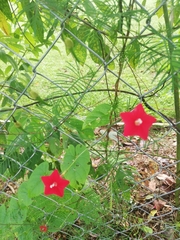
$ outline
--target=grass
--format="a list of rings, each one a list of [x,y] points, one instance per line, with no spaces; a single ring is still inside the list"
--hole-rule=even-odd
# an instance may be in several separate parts
[[[87,83],[89,81],[91,85],[95,84],[92,90],[101,89],[114,89],[117,78],[112,74],[107,72],[98,82],[98,77],[104,73],[104,69],[95,64],[88,55],[86,65],[77,67],[77,64],[70,53],[67,57],[64,44],[60,39],[56,45],[56,46],[59,51],[52,49],[42,61],[36,71],[44,75],[49,79],[46,79],[38,74],[30,86],[27,90],[27,94],[31,89],[37,92],[40,97],[44,99],[45,98],[51,97],[55,91],[57,95],[63,92],[61,87],[68,87],[69,75],[74,75],[74,79],[71,81],[77,81],[78,86],[78,77],[84,77],[83,81]],[[126,85],[129,84],[139,93],[144,94],[158,85],[161,75],[159,78],[155,78],[155,70],[153,69],[146,71],[148,64],[145,66],[143,65],[134,69],[130,68],[126,63],[121,76],[125,83],[120,82],[119,89],[123,91],[135,92]],[[164,88],[153,96],[147,99],[148,103],[154,108],[160,111],[167,116],[174,119],[173,99],[171,85],[167,86],[169,87]],[[101,91],[99,92],[91,92],[85,94],[81,102],[82,106],[78,110],[78,115],[84,115],[88,109],[92,109],[101,102],[110,102],[110,95],[113,101],[115,93],[111,92],[110,94],[106,91]],[[128,109],[132,109],[133,105],[137,104],[138,98],[129,94],[119,93],[118,98],[119,105],[117,111],[123,111]],[[32,102],[23,96],[19,101],[20,105]],[[87,79],[87,72],[90,70],[95,73],[94,77]],[[113,72],[116,73],[119,71],[118,66],[117,60]],[[40,59],[47,50],[44,46],[39,58]],[[161,117],[158,121],[165,121]],[[29,75],[33,76],[32,71]],[[27,59],[31,56],[27,55]],[[86,91],[85,87],[82,91]],[[73,74],[72,69],[75,71]],[[62,81],[64,82],[62,86]]]
[[[54,92],[58,93],[58,88],[55,83],[59,84],[59,92],[63,92],[60,89],[62,80],[63,79],[65,85],[66,78],[64,76],[62,79],[62,75],[67,76],[67,82],[69,77],[68,75],[72,75],[72,66],[75,71],[80,71],[81,76],[85,75],[84,81],[89,81],[85,79],[90,65],[94,72],[100,67],[95,64],[88,57],[87,65],[77,67],[75,60],[69,54],[67,57],[64,46],[64,43],[58,42],[57,46],[60,51],[54,50],[52,49],[49,53],[43,60],[37,69],[37,71],[43,74],[50,79],[50,81],[39,76],[36,77],[31,86],[31,89],[35,90],[39,94],[41,98],[46,98],[50,96]],[[154,80],[155,73],[154,70],[144,71],[144,66],[143,66],[132,71],[127,65],[123,70],[122,79],[131,86],[139,92],[143,94],[147,92],[157,86],[159,80]],[[164,88],[152,97],[148,99],[148,103],[154,108],[162,112],[170,118],[174,118],[173,99],[171,88],[171,86]],[[98,92],[87,93],[83,98],[81,104],[83,104],[82,110],[78,114],[82,115],[85,108],[93,109],[98,103],[105,102],[109,102],[109,96],[107,91],[102,91]],[[138,98],[122,93],[118,93],[119,105],[119,111],[132,108],[132,106],[138,102]],[[111,74],[107,72],[107,76],[105,76],[97,83],[93,89],[114,89],[116,78]],[[124,83],[120,83],[120,90],[132,92],[132,90]],[[95,84],[98,76],[104,72],[102,68],[97,76],[96,74],[93,79],[88,80],[91,81],[91,84]],[[114,94],[112,91],[110,94],[112,99],[114,98]],[[113,71],[116,72],[118,71],[117,64],[116,67]],[[164,121],[161,118],[160,121]]]
[[[63,93],[71,94],[71,89],[67,88],[73,85],[73,90],[82,92],[86,90],[89,82],[91,86],[94,86],[92,90],[104,89],[106,91],[90,91],[84,95],[78,106],[73,114],[83,119],[87,114],[91,110],[99,104],[104,102],[108,103],[114,100],[115,93],[113,92],[108,93],[107,89],[114,89],[117,78],[109,72],[100,79],[98,79],[104,72],[105,69],[96,64],[88,57],[86,65],[82,66],[77,65],[75,61],[71,55],[67,55],[62,41],[59,41],[56,46],[59,50],[59,51],[52,49],[42,61],[38,67],[37,72],[41,73],[48,78],[37,75],[31,84],[30,88],[38,93],[39,96],[43,99],[60,95]],[[151,231],[142,224],[148,220],[146,218],[134,217],[134,213],[128,212],[131,205],[130,201],[126,207],[127,204],[118,202],[113,202],[113,207],[111,212],[108,208],[107,214],[103,216],[106,223],[103,226],[103,233],[107,240],[112,233],[111,227],[117,230],[125,231],[130,237],[140,239]],[[146,93],[158,85],[161,77],[155,79],[155,70],[153,69],[145,70],[150,66],[148,62],[147,65],[142,65],[133,70],[126,63],[121,76],[121,77],[125,82],[121,81],[119,88],[122,91],[126,91],[136,93],[128,86],[132,86],[137,92]],[[134,141],[138,146],[139,142],[135,139],[135,140],[121,138],[120,140],[121,146],[114,146],[112,141],[108,146],[106,145],[107,139],[104,137],[98,146],[98,142],[95,147],[99,150],[102,146],[103,150],[103,155],[107,154],[109,158],[116,159],[121,153],[119,148],[123,147],[122,153],[130,160],[135,160],[137,153],[135,155],[133,147]],[[146,101],[155,109],[161,112],[170,118],[174,119],[173,98],[171,89],[171,85],[167,86]],[[118,92],[118,105],[116,111],[117,116],[119,119],[119,112],[132,109],[139,101],[138,97],[122,92]],[[51,111],[55,104],[60,106],[62,112],[66,112],[64,106],[59,105],[63,102],[59,96],[59,102],[55,100],[49,101],[52,105],[49,107],[38,105],[30,108],[34,115],[38,112],[43,112],[43,107],[46,111],[46,117],[50,119],[53,115]],[[89,233],[95,226],[87,225],[85,223],[81,222],[77,229],[72,229],[68,227],[67,232],[73,235],[79,234],[81,238],[81,234],[80,227],[85,228],[84,232],[88,235],[85,236],[86,240],[90,236]],[[107,179],[103,182],[97,182],[96,190],[101,198],[102,205],[106,200],[110,206],[109,199],[105,199],[110,192],[110,190],[105,194],[98,189],[100,185],[104,191],[103,186],[109,183]],[[156,137],[163,139],[165,134],[158,130],[155,134],[153,142],[149,141],[148,147],[157,142]],[[122,222],[116,217],[122,209],[122,205],[124,208],[125,216]],[[98,236],[93,239],[101,239],[102,234],[102,230],[101,226],[98,226],[96,231]],[[32,101],[26,98],[22,98],[18,103],[21,105],[32,102]],[[116,62],[116,66],[113,72],[117,74],[119,70],[118,66],[118,62]],[[43,47],[43,51],[40,55],[39,60],[47,50]],[[166,121],[158,115],[157,115],[158,121]],[[87,74],[91,69],[92,73],[93,77]],[[75,102],[78,98],[78,95],[74,95]],[[115,175],[116,169],[114,164],[113,169]],[[141,222],[144,230],[140,229]],[[129,158],[127,153],[132,153]],[[152,111],[148,110],[148,112],[152,114]],[[90,147],[92,147],[93,143],[90,143]],[[147,181],[149,180],[144,180],[144,185]],[[110,228],[106,228],[107,223]],[[127,140],[130,145],[128,148]],[[102,163],[106,166],[107,162]],[[136,169],[141,167],[139,164]],[[104,156],[102,160],[106,160]],[[132,223],[134,227],[130,227]],[[33,76],[32,71],[30,76]],[[30,91],[28,87],[27,92]],[[147,151],[147,147],[146,149],[142,151]]]

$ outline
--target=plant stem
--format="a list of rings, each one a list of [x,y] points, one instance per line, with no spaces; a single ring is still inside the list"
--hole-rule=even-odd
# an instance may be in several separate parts
[[[178,75],[177,75],[172,62],[172,57],[174,49],[174,45],[172,43],[172,26],[170,22],[170,18],[168,14],[167,3],[164,3],[163,7],[164,17],[166,28],[167,36],[169,40],[168,42],[169,54],[170,66],[172,77],[172,83],[174,98],[175,115],[176,119],[176,124],[177,122],[176,129],[176,139],[177,143],[176,150],[176,157],[177,161],[180,160],[180,109],[179,94],[179,90]],[[178,209],[180,206],[180,197],[179,199],[180,193],[180,162],[177,162],[176,179],[176,181],[175,204]],[[180,221],[180,213],[178,210],[177,217],[176,221]]]

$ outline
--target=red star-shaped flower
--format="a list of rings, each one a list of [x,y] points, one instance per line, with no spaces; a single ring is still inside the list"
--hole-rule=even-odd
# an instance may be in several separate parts
[[[125,125],[124,128],[124,133],[123,131],[124,136],[134,136],[136,135],[140,137],[145,140],[147,140],[150,127],[152,126],[152,124],[156,122],[156,118],[150,115],[145,112],[142,104],[138,104],[132,111],[128,112],[124,112],[120,113],[120,117],[121,117]]]
[[[48,229],[46,225],[41,225],[40,227],[40,231],[43,232],[47,232]]]
[[[44,194],[47,195],[54,194],[60,197],[63,197],[64,195],[64,190],[66,186],[70,183],[68,180],[62,178],[60,174],[59,174],[57,169],[55,170],[54,170],[50,176],[42,176],[41,179],[43,182],[45,186]]]

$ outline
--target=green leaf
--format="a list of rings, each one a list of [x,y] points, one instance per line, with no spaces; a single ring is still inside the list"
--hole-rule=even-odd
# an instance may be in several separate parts
[[[67,31],[64,31],[62,35],[62,38],[65,44],[67,56],[70,52],[78,63],[79,62],[82,66],[84,64],[87,56],[87,51],[85,47],[68,33]],[[80,39],[81,41],[85,41],[84,40],[82,36],[82,33],[80,33],[81,29],[76,27],[71,28],[70,25],[67,25],[67,29]]]
[[[84,65],[87,55],[87,51],[85,47],[81,45],[78,41],[75,41],[74,47],[72,49],[72,53],[75,57],[76,60],[82,65]]]
[[[90,48],[98,55],[107,62],[108,62],[112,59],[110,55],[110,50],[109,46],[105,44],[103,37],[101,36],[99,32],[95,31],[92,31],[89,36],[88,40],[88,44],[89,48]],[[100,58],[90,51],[90,55],[93,61],[98,64],[102,64],[102,60]],[[115,65],[113,61],[109,63],[108,67],[113,70],[115,67]]]
[[[102,58],[104,59],[105,55],[104,51],[103,53],[105,44],[102,37],[97,31],[93,30],[90,35],[88,39],[88,45],[90,49],[91,49],[98,55]],[[102,60],[95,55],[95,54],[90,51],[90,55],[93,61],[98,64],[102,64]]]
[[[180,3],[177,3],[173,8],[173,14],[172,12],[173,18],[173,22],[174,24],[178,24],[179,20],[180,12]]]
[[[126,55],[127,53],[127,57],[129,61],[130,66],[135,69],[139,62],[141,50],[140,49],[140,45],[138,40],[136,38],[129,46],[128,44]]]
[[[0,173],[3,174],[4,174],[7,169],[9,166],[9,159],[7,158],[8,159],[4,159],[4,154],[0,154]]]
[[[29,159],[26,165],[29,168],[33,170],[35,167],[35,166],[40,164],[40,162],[41,164],[43,160],[41,159],[42,153],[43,152],[37,151],[36,152],[32,145],[31,145],[27,147],[24,151],[22,155],[23,155],[23,158],[27,160],[28,159]]]
[[[7,144],[6,135],[3,131],[0,131],[0,146],[3,147]]]
[[[28,188],[29,196],[32,198],[40,195],[44,191],[44,187],[43,183],[41,179],[41,176],[45,176],[50,174],[49,167],[49,166],[48,162],[43,162],[43,163],[36,167],[36,168],[32,173],[29,180],[28,181]]]
[[[73,52],[76,56],[76,58],[81,65],[84,65],[85,62],[87,57],[87,49],[80,43],[76,40],[74,45]],[[85,43],[88,38],[88,37],[90,33],[90,29],[85,25],[81,26],[75,31],[77,32],[73,32],[78,38],[79,39],[84,43]]]
[[[12,57],[4,52],[3,50],[0,50],[0,59],[5,63],[9,62],[13,67],[15,70],[18,70],[18,66]]]
[[[60,16],[64,17],[68,12],[69,11],[68,6],[69,0],[59,0],[61,1],[53,0],[43,0],[43,5],[44,3],[49,11],[51,10],[54,13],[58,13],[59,18]]]
[[[146,0],[143,0],[142,3],[143,6],[147,5],[146,4]]]
[[[23,205],[28,206],[32,203],[32,200],[30,194],[29,182],[27,181],[28,182],[23,182],[20,186],[18,190],[18,196],[19,204]]]
[[[33,204],[36,208],[32,209],[31,218],[33,221],[37,222],[37,215],[39,219],[43,219],[48,222],[48,228],[50,232],[55,232],[59,229],[61,229],[66,225],[74,223],[75,219],[77,219],[78,215],[78,213],[76,205],[78,200],[79,200],[79,196],[67,190],[65,190],[65,194],[63,198],[59,198],[58,196],[52,195],[51,196],[52,201],[51,201],[43,196],[39,196],[34,199]],[[45,208],[47,213],[53,213],[51,216],[48,214],[45,216],[43,212],[41,211],[38,212],[37,208],[38,209],[40,210]],[[58,205],[57,207],[57,203],[58,201]]]
[[[8,225],[6,225],[7,213],[6,208],[4,204],[3,203],[0,207],[0,233],[1,239],[2,237],[7,231],[7,229]]]
[[[26,71],[27,73],[30,69],[31,71],[31,66],[27,63],[22,63],[19,68],[19,70]]]
[[[178,47],[176,48],[175,48],[172,54],[172,62],[171,62],[173,67],[175,71],[179,71],[180,65],[180,48]]]
[[[94,191],[94,190],[90,188],[83,192],[84,193],[86,198],[81,200],[77,202],[77,206],[76,208],[80,214],[80,220],[84,221],[87,224],[94,224],[96,225],[102,223],[102,219],[100,216],[101,210],[102,212],[102,207],[100,198]]]
[[[177,221],[175,224],[177,229],[179,230],[180,228],[180,222]]]
[[[14,79],[14,80],[10,82],[10,88],[11,86],[10,91],[10,93],[15,93],[17,89],[17,92],[22,92],[25,88],[25,86],[20,82],[16,80],[18,79]]]
[[[141,230],[145,232],[147,234],[153,234],[153,229],[147,226],[143,225],[141,225]]]
[[[77,30],[77,34],[76,32],[78,38],[83,42],[85,43],[91,33],[91,29],[86,25],[84,25],[80,26]]]
[[[1,0],[0,9],[8,19],[12,21],[12,15],[9,4],[8,5],[8,0]]]
[[[62,150],[63,150],[61,145],[60,144],[60,139],[58,138],[56,138],[52,136],[48,138],[49,148],[50,152],[56,157],[59,157],[62,152]]]
[[[108,68],[111,70],[114,70],[115,69],[115,65],[114,61],[110,61],[113,59],[110,57],[110,49],[108,45],[105,45],[105,58],[106,62],[111,62],[108,64]]]
[[[11,106],[12,102],[8,97],[4,96],[1,104],[1,107],[4,107]]]
[[[19,204],[19,203],[16,199],[12,198],[11,199],[7,210],[8,220],[10,224],[23,224],[23,222],[26,218],[27,214],[27,210],[29,210],[27,208]]]
[[[5,63],[7,63],[7,54],[2,50],[0,50],[0,59]]]
[[[40,13],[39,14],[39,9],[38,5],[34,2],[29,3],[31,4],[31,9],[32,7],[31,11],[33,12],[33,18],[31,20],[31,26],[33,30],[35,35],[41,43],[42,41],[43,43],[44,37],[44,28]]]
[[[18,65],[17,64],[11,56],[7,54],[6,58],[7,56],[7,60],[10,64],[11,62],[11,64],[15,70],[18,70]]]
[[[83,127],[84,128],[90,127],[93,128],[100,126],[102,126],[108,124],[109,122],[111,107],[111,105],[107,104],[100,104],[102,105],[98,105],[92,112],[88,114],[84,122]]]
[[[27,240],[38,239],[38,237],[33,235],[36,234],[36,231],[32,231],[32,225],[29,225],[29,222],[26,223],[25,221],[24,225],[21,225],[16,228],[16,230],[17,236],[16,236],[18,240]]]
[[[41,42],[43,42],[44,38],[44,27],[39,10],[38,4],[33,1],[31,2],[28,1],[30,0],[21,0],[22,7],[25,12],[28,19],[33,30],[34,34],[38,39]]]
[[[122,167],[120,166],[117,171],[115,181],[113,179],[113,181],[112,185],[115,192],[119,192],[119,189],[121,192],[121,196],[122,194],[123,199],[129,202],[131,197],[131,186],[134,180],[133,179],[132,171],[128,166],[124,167]]]
[[[163,15],[164,11],[163,13],[163,7],[161,7],[156,13],[156,14],[158,17],[159,18]],[[162,4],[162,0],[157,0],[156,3],[156,8],[160,7],[158,6]]]
[[[51,28],[49,30],[47,34],[46,39],[47,40],[53,35],[56,28],[59,22],[58,18],[57,20],[56,18],[53,23]]]
[[[83,123],[84,122],[80,120],[75,118],[69,118],[65,123],[65,125],[71,129],[76,129],[77,131],[81,131],[82,129]]]
[[[7,38],[5,42],[11,50],[13,50],[18,53],[21,51],[24,51],[26,47],[23,45],[21,45],[18,38],[12,36],[12,35],[8,38]],[[19,36],[22,37],[22,36],[23,35]]]
[[[52,232],[56,232],[60,229],[63,229],[66,225],[73,224],[76,219],[77,219],[78,215],[77,211],[72,209],[69,209],[65,207],[63,208],[59,208],[56,212],[56,216],[53,214],[48,222],[49,226],[49,230]]]
[[[71,129],[75,129],[78,133],[80,138],[84,140],[92,140],[94,137],[94,132],[92,128],[87,128],[83,129],[83,121],[80,120],[75,118],[72,118],[68,119],[65,123],[66,126]]]
[[[4,77],[5,75],[4,74],[4,70],[3,72],[0,68],[0,76]]]
[[[90,140],[94,139],[94,132],[92,128],[83,128],[85,129],[81,129],[83,130],[79,132],[80,137],[84,140]]]
[[[96,16],[96,12],[97,10],[92,2],[93,1],[86,0],[82,1],[84,2],[83,6],[84,6],[86,14],[88,15],[86,16],[93,16],[91,17],[95,16],[94,17]]]
[[[73,48],[75,43],[75,39],[66,31],[63,31],[62,36],[61,34],[62,38],[62,39],[64,42],[66,50],[66,54],[68,55],[73,52],[72,51]],[[70,32],[74,32],[74,30],[68,25],[67,24],[67,28]]]
[[[8,127],[8,132],[7,139],[8,145],[6,149],[6,155],[11,157],[15,157],[12,155],[17,152],[19,154],[21,155],[20,152],[22,151],[20,151],[22,147],[24,148],[29,147],[29,139],[26,134],[19,134],[19,131],[14,131],[13,127],[14,129],[18,128],[15,124],[15,123],[11,121]],[[11,135],[16,135],[11,138],[10,134]],[[18,154],[17,160],[18,161],[19,161],[18,158],[19,156]],[[21,123],[23,124],[23,118]],[[24,161],[20,161],[22,164]],[[24,159],[19,159],[22,160]]]
[[[6,210],[6,208],[4,204],[3,203],[0,207],[0,226],[2,227],[4,223],[5,225],[6,221],[7,220],[5,220],[7,215]]]
[[[14,160],[15,161],[11,160],[9,162],[9,171],[11,175],[14,175],[14,178],[17,179],[18,179],[24,176],[25,170],[25,168],[21,168],[21,164],[19,164],[24,162],[24,159],[21,154],[17,153],[18,152],[14,152],[8,156],[12,157]]]
[[[9,75],[12,69],[12,66],[10,65],[8,65],[5,70],[5,75]]]
[[[88,174],[90,170],[90,159],[89,152],[85,146],[79,145],[78,144],[75,148],[73,145],[70,145],[66,150],[65,154],[64,159],[61,165],[61,169],[65,178],[69,180],[72,187],[77,189],[82,187],[84,185],[87,178]]]
[[[83,144],[84,145],[85,144],[83,140],[82,140],[78,134],[72,132],[72,133],[69,134],[69,137],[67,143],[69,145],[73,144],[71,145],[77,146],[79,144]]]
[[[37,167],[36,168],[31,175],[29,180],[21,184],[18,190],[18,197],[20,204],[22,204],[26,206],[29,206],[32,202],[32,198],[38,196],[43,192],[44,188],[44,186],[41,180],[41,176],[48,175],[50,174],[50,171],[48,170],[49,164],[46,162],[44,162]]]

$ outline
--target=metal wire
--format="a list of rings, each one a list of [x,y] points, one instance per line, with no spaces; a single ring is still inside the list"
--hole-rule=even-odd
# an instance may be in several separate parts
[[[109,173],[105,167],[102,175],[94,179],[89,178],[88,183],[85,187],[87,190],[94,188],[101,198],[101,206],[104,207],[103,202],[111,202],[111,190],[107,183],[110,177],[114,178],[113,173],[120,164],[122,164],[122,169],[131,165],[136,169],[136,179],[132,186],[118,193],[119,199],[115,209],[112,206],[101,211],[101,220],[106,219],[105,221],[100,221],[96,224],[83,225],[79,219],[84,218],[91,223],[98,220],[94,216],[96,212],[100,211],[100,206],[93,201],[93,195],[88,196],[68,189],[69,195],[85,205],[95,206],[86,213],[76,210],[72,207],[67,205],[47,196],[41,195],[42,199],[54,207],[54,211],[43,209],[37,205],[32,203],[29,207],[34,215],[36,212],[40,219],[30,226],[31,231],[38,231],[39,224],[43,219],[60,218],[58,211],[62,208],[77,215],[76,221],[72,222],[67,217],[57,231],[59,233],[49,233],[40,239],[180,239],[180,233],[173,222],[176,214],[180,209],[176,207],[173,198],[175,192],[179,189],[174,189],[174,182],[176,178],[176,165],[180,160],[176,161],[175,156],[171,156],[171,161],[166,161],[169,157],[167,153],[162,152],[165,142],[168,138],[172,138],[173,132],[177,132],[176,125],[162,110],[155,108],[151,101],[147,101],[148,96],[153,97],[159,90],[159,84],[153,84],[152,88],[141,92],[123,73],[120,77],[116,70],[111,70],[110,64],[118,60],[122,53],[117,51],[113,55],[111,60],[107,61],[80,39],[66,27],[66,22],[76,9],[81,1],[79,0],[74,3],[72,8],[64,18],[61,17],[42,2],[40,2],[42,8],[50,11],[60,24],[60,29],[51,45],[43,52],[36,64],[25,55],[21,55],[15,52],[12,48],[1,42],[0,43],[2,49],[12,54],[17,59],[32,66],[31,78],[19,95],[15,97],[1,87],[0,93],[11,101],[13,106],[0,109],[1,116],[6,113],[6,118],[1,122],[0,131],[4,132],[8,123],[11,122],[14,116],[19,110],[28,114],[35,119],[40,119],[42,124],[38,131],[43,130],[45,124],[51,124],[51,131],[33,147],[33,153],[22,163],[12,156],[14,155],[9,156],[6,151],[0,148],[1,157],[16,165],[17,169],[13,176],[11,175],[0,174],[2,182],[0,185],[0,194],[2,199],[13,199],[18,200],[15,194],[22,182],[15,180],[21,171],[30,172],[34,171],[28,165],[33,157],[38,153],[42,154],[45,158],[50,158],[61,163],[61,158],[51,155],[51,153],[45,152],[42,147],[46,144],[48,138],[53,135],[56,131],[61,135],[68,137],[76,142],[81,143],[64,129],[62,126],[70,117],[78,116],[79,119],[84,118],[80,115],[83,111],[90,112],[94,105],[98,105],[98,101],[93,103],[88,99],[89,105],[87,105],[87,99],[90,94],[96,98],[97,94],[103,92],[103,97],[100,102],[110,101],[106,92],[110,93],[112,89],[106,84],[104,90],[98,91],[99,85],[105,78],[119,81],[125,88],[120,92],[119,97],[123,102],[126,97],[128,91],[132,93],[133,104],[141,101],[162,121],[167,123],[168,127],[157,137],[149,137],[146,147],[142,141],[130,138],[125,138],[122,133],[122,127],[117,127],[117,121],[115,120],[107,126],[103,134],[99,134],[95,140],[87,143],[91,156],[102,164],[106,165],[108,158],[111,165],[112,169]],[[54,45],[59,47],[59,42],[64,32],[67,33],[90,53],[97,57],[101,63],[98,66],[92,62],[92,68],[96,69],[96,73],[83,84],[81,92],[72,92],[68,90],[61,84],[56,81],[52,72],[53,77],[51,77],[41,68],[53,50]],[[52,123],[53,111],[52,109],[41,106],[41,111],[36,108],[38,101],[24,103],[24,96],[29,96],[27,91],[37,82],[42,82],[42,86],[48,85],[48,89],[55,88],[61,97],[70,98],[74,103],[73,107],[60,116],[59,123]],[[136,39],[140,39],[150,29],[154,32],[159,31],[153,26],[152,19],[163,5],[166,1],[162,1],[160,5],[151,12],[139,1],[135,0],[136,7],[143,10],[147,15],[146,21],[139,34],[129,41],[127,46],[130,46]],[[166,180],[169,176],[170,180],[165,185],[161,179],[156,190],[152,190],[152,186],[147,185],[155,179],[158,180],[163,173]],[[47,102],[51,102],[53,107],[58,107],[58,96],[49,97],[50,95],[44,98]],[[161,210],[151,209],[156,199],[165,202]],[[130,190],[132,196],[130,202],[123,201],[123,193],[124,195]],[[106,142],[111,143],[106,150],[101,150],[101,143]],[[111,131],[115,132],[116,139],[115,143],[108,135]],[[19,140],[26,142],[24,137],[26,133],[19,132]],[[57,73],[63,74],[65,66],[60,67],[62,68],[57,67]],[[162,33],[157,34],[165,41],[171,41]],[[150,163],[158,168],[148,173]],[[165,80],[165,84],[172,80],[172,76],[168,75]],[[121,163],[118,161],[122,152],[125,160]],[[154,145],[157,145],[160,150],[155,152],[152,150]],[[142,168],[144,172],[140,172],[141,164],[147,164],[147,167]],[[17,142],[13,142],[12,147],[20,147]],[[161,190],[161,185],[168,189]],[[62,58],[67,57],[62,52]],[[107,232],[107,237],[105,237],[103,232]],[[165,164],[158,159],[164,160]],[[6,148],[11,147],[9,143]],[[10,192],[14,188],[14,193]],[[153,215],[153,210],[157,211]],[[58,61],[54,58],[54,62]],[[44,116],[42,112],[44,108]]]

